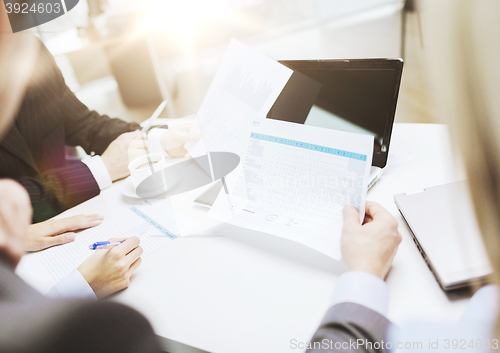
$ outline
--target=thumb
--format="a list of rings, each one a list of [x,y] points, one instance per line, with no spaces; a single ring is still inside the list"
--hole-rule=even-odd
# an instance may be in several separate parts
[[[344,227],[348,227],[359,226],[360,224],[358,213],[355,207],[351,205],[345,205],[343,209],[343,213]]]
[[[72,232],[68,233],[65,233],[57,236],[47,237],[45,239],[48,248],[49,247],[69,243],[74,241],[76,237],[76,234]]]

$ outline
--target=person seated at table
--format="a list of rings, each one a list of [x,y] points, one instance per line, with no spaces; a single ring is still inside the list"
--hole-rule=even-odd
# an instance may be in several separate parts
[[[451,133],[458,151],[462,152],[476,216],[494,273],[491,278],[494,285],[486,285],[475,293],[461,319],[455,324],[415,321],[397,329],[386,319],[388,290],[384,280],[388,273],[401,237],[398,233],[396,220],[378,205],[368,202],[364,224],[360,226],[357,214],[350,206],[345,208],[342,240],[342,254],[350,270],[338,278],[332,299],[332,305],[310,343],[308,352],[385,352],[389,350],[405,352],[445,352],[462,351],[485,352],[496,351],[500,346],[499,302],[500,262],[500,102],[498,95],[500,88],[500,69],[498,65],[500,58],[500,2],[493,0],[459,1],[444,0],[437,2],[419,2],[429,17],[423,28],[432,36],[426,43],[428,57],[434,76],[435,96],[441,116],[448,120]]]
[[[36,353],[79,352],[161,352],[159,344],[150,324],[142,315],[128,307],[112,302],[99,302],[84,300],[49,300],[22,281],[13,271],[23,254],[23,248],[31,217],[29,196],[21,185],[11,180],[0,180],[0,244],[0,352]],[[110,253],[117,248],[110,250],[100,250],[100,266],[95,270],[119,273],[119,267],[110,265],[103,259],[114,257],[118,260],[125,260],[116,251],[114,255]],[[111,274],[107,280],[111,282],[116,281],[120,274]],[[122,249],[125,254],[135,243],[129,243],[129,247]],[[4,0],[0,0],[1,7]]]
[[[101,190],[109,186],[115,181],[128,176],[129,153],[134,156],[144,153],[143,134],[139,131],[140,125],[133,123],[129,123],[90,111],[73,93],[67,86],[52,56],[40,41],[37,45],[36,63],[21,105],[13,124],[0,143],[0,177],[14,179],[21,183],[28,191],[34,211],[33,216],[34,222],[44,221],[99,194]],[[179,124],[171,129],[153,129],[149,138],[152,145],[161,146],[172,157],[183,157],[186,153],[183,146],[186,141],[199,139],[199,135],[190,133],[190,123]],[[66,160],[65,145],[74,146],[82,146],[85,151],[93,156],[82,161]],[[0,8],[1,12],[5,13],[5,8]]]
[[[25,189],[19,184],[10,180],[0,180],[0,352],[36,353],[90,352],[161,352],[159,344],[150,324],[142,315],[128,307],[116,303],[81,300],[49,300],[22,281],[13,271],[22,257],[31,217],[31,206],[29,197]],[[0,137],[12,119],[22,97],[22,93],[33,64],[34,44],[31,37],[24,34],[12,35],[8,26],[8,19],[6,13],[0,13],[0,108]],[[100,271],[116,270],[116,268],[103,269],[108,265],[101,260],[109,255],[112,251],[103,250],[100,255],[94,257],[94,262],[99,262]],[[115,252],[115,260],[124,261],[125,257]],[[4,8],[4,1],[0,0],[0,8]],[[122,248],[122,253],[129,253],[127,249]],[[129,241],[129,248],[134,247]]]
[[[142,251],[137,237],[132,237],[110,251],[97,251],[93,254],[76,270],[57,284],[48,295],[52,296],[96,298],[102,298],[127,287],[130,282],[131,275],[140,264]],[[15,115],[16,110],[19,105],[34,62],[34,54],[38,48],[38,44],[34,38],[28,35],[8,35],[10,28],[2,28],[0,35],[0,85],[0,138],[2,138]],[[73,240],[75,235],[72,231],[96,226],[102,222],[102,217],[98,215],[78,216],[57,220],[51,220],[29,226],[23,238],[22,246],[17,240],[14,247],[16,255],[25,251],[37,251]],[[14,193],[20,186],[14,182],[2,181],[4,188],[0,190],[1,200],[6,200],[5,204],[0,205],[0,210],[5,216],[3,223],[10,224],[7,216],[22,212],[30,218],[32,210],[30,204],[24,205],[22,210],[16,209],[9,209],[7,200],[8,194],[13,198],[24,199],[26,191]],[[17,228],[12,225],[10,231],[15,235]],[[6,192],[12,188],[12,193]],[[1,25],[8,25],[7,21]],[[14,225],[17,220],[13,219]]]

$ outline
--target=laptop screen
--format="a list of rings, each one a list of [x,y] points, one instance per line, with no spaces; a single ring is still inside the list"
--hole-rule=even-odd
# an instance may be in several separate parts
[[[374,136],[374,148],[373,165],[384,167],[387,161],[388,151],[398,96],[403,63],[401,59],[359,59],[355,60],[320,60],[281,61],[279,62],[295,71],[266,117],[268,118],[352,132],[369,134]]]

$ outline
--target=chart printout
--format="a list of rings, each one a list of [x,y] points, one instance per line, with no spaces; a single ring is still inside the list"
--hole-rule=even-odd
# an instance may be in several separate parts
[[[292,70],[277,62],[233,39],[232,39],[222,61],[196,116],[196,120],[202,136],[201,140],[197,144],[187,143],[186,148],[194,158],[205,153],[205,149],[210,152],[215,151],[239,153],[242,128],[251,125],[252,121],[264,119],[291,76]]]
[[[345,204],[353,204],[359,211],[360,219],[364,219],[364,209],[367,186],[373,151],[373,136],[356,134],[273,120],[267,120],[263,122],[257,122],[248,132],[247,149],[238,172],[228,178],[229,196],[221,191],[210,213],[211,215],[234,225],[267,233],[293,240],[317,250],[337,260],[341,259],[340,246],[341,229],[343,222],[342,210]]]

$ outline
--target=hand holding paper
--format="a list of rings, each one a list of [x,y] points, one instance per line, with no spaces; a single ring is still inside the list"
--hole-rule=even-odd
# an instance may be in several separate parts
[[[301,243],[337,259],[341,259],[340,242],[342,223],[342,209],[347,204],[354,205],[359,211],[359,217],[363,220],[365,200],[373,150],[373,136],[343,132],[273,120],[255,124],[247,132],[247,139],[239,141],[242,145],[246,145],[246,152],[242,159],[242,166],[228,177],[229,197],[221,191],[211,211],[211,215],[232,224],[286,238]]]

